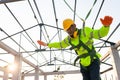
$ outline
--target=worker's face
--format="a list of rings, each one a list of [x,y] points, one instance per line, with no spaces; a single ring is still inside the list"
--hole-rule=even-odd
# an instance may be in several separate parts
[[[76,25],[75,24],[71,25],[69,29],[68,28],[66,32],[71,36],[73,36],[74,32],[76,29]]]

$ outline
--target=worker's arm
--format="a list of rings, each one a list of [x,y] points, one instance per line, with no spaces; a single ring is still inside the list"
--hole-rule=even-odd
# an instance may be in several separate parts
[[[65,48],[69,46],[70,44],[68,42],[67,36],[65,39],[60,42],[58,42],[48,43],[48,44],[44,42],[39,40],[37,41],[39,45],[51,47],[49,48],[56,48],[60,49],[61,48]]]
[[[92,31],[92,37],[96,39],[98,39],[104,37],[108,34],[110,27],[108,27],[102,26],[101,28],[97,30],[97,29]]]
[[[108,34],[110,27],[111,24],[113,20],[113,18],[109,16],[105,16],[104,19],[100,18],[100,20],[103,26],[99,29],[97,30],[92,30],[91,36],[96,39],[98,39],[104,37]]]
[[[48,47],[52,48],[56,48],[60,49],[61,48],[65,48],[69,46],[70,45],[68,41],[68,37],[65,38],[65,39],[60,42],[56,42],[50,43],[49,42]]]

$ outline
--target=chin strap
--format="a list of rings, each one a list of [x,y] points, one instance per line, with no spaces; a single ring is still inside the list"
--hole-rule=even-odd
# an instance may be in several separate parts
[[[78,29],[74,32],[73,37],[76,38],[78,34]]]

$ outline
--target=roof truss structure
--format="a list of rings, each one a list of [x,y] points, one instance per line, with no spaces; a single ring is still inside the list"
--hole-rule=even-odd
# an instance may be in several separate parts
[[[73,1],[69,0],[19,0],[1,0],[0,5],[1,14],[0,17],[1,17],[0,22],[1,22],[0,27],[0,43],[10,48],[6,50],[2,49],[0,49],[0,53],[1,57],[0,56],[0,61],[4,63],[5,64],[1,65],[3,67],[8,65],[8,64],[14,62],[7,59],[9,56],[12,61],[15,57],[10,56],[11,52],[12,54],[12,55],[21,54],[23,60],[22,64],[22,68],[21,72],[27,73],[31,73],[35,71],[35,67],[38,66],[40,71],[43,72],[51,72],[56,71],[60,67],[59,71],[66,71],[79,70],[79,62],[77,62],[77,66],[73,66],[74,60],[76,58],[76,54],[73,50],[69,50],[69,47],[65,49],[49,49],[51,48],[41,46],[37,44],[37,40],[41,40],[47,43],[64,40],[63,39],[68,35],[63,31],[62,27],[62,23],[63,19],[67,18],[71,18],[75,21],[79,28],[83,28],[83,25],[87,26],[88,24],[91,28],[95,29],[100,27],[98,26],[101,26],[99,19],[98,21],[99,18],[105,16],[101,13],[105,12],[106,10],[106,16],[107,14],[107,10],[109,9],[105,9],[107,4],[105,0],[95,0],[86,2],[85,0],[81,1],[77,0]],[[99,52],[106,53],[106,52],[111,45],[111,43],[115,43],[114,41],[118,40],[120,38],[116,37],[114,38],[113,35],[118,36],[119,35],[115,32],[119,30],[120,23],[116,22],[114,25],[115,27],[111,29],[111,31],[108,36],[102,39],[95,42],[95,46],[98,51]],[[10,51],[8,50],[10,49],[12,49],[12,52]],[[112,24],[111,27],[113,26]]]

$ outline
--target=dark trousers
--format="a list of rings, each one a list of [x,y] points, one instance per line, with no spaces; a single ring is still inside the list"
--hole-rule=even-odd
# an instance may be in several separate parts
[[[101,80],[100,77],[100,63],[99,59],[95,59],[91,64],[90,66],[85,67],[81,65],[79,66],[81,66],[81,70],[80,70],[82,74],[83,78],[83,80]]]

